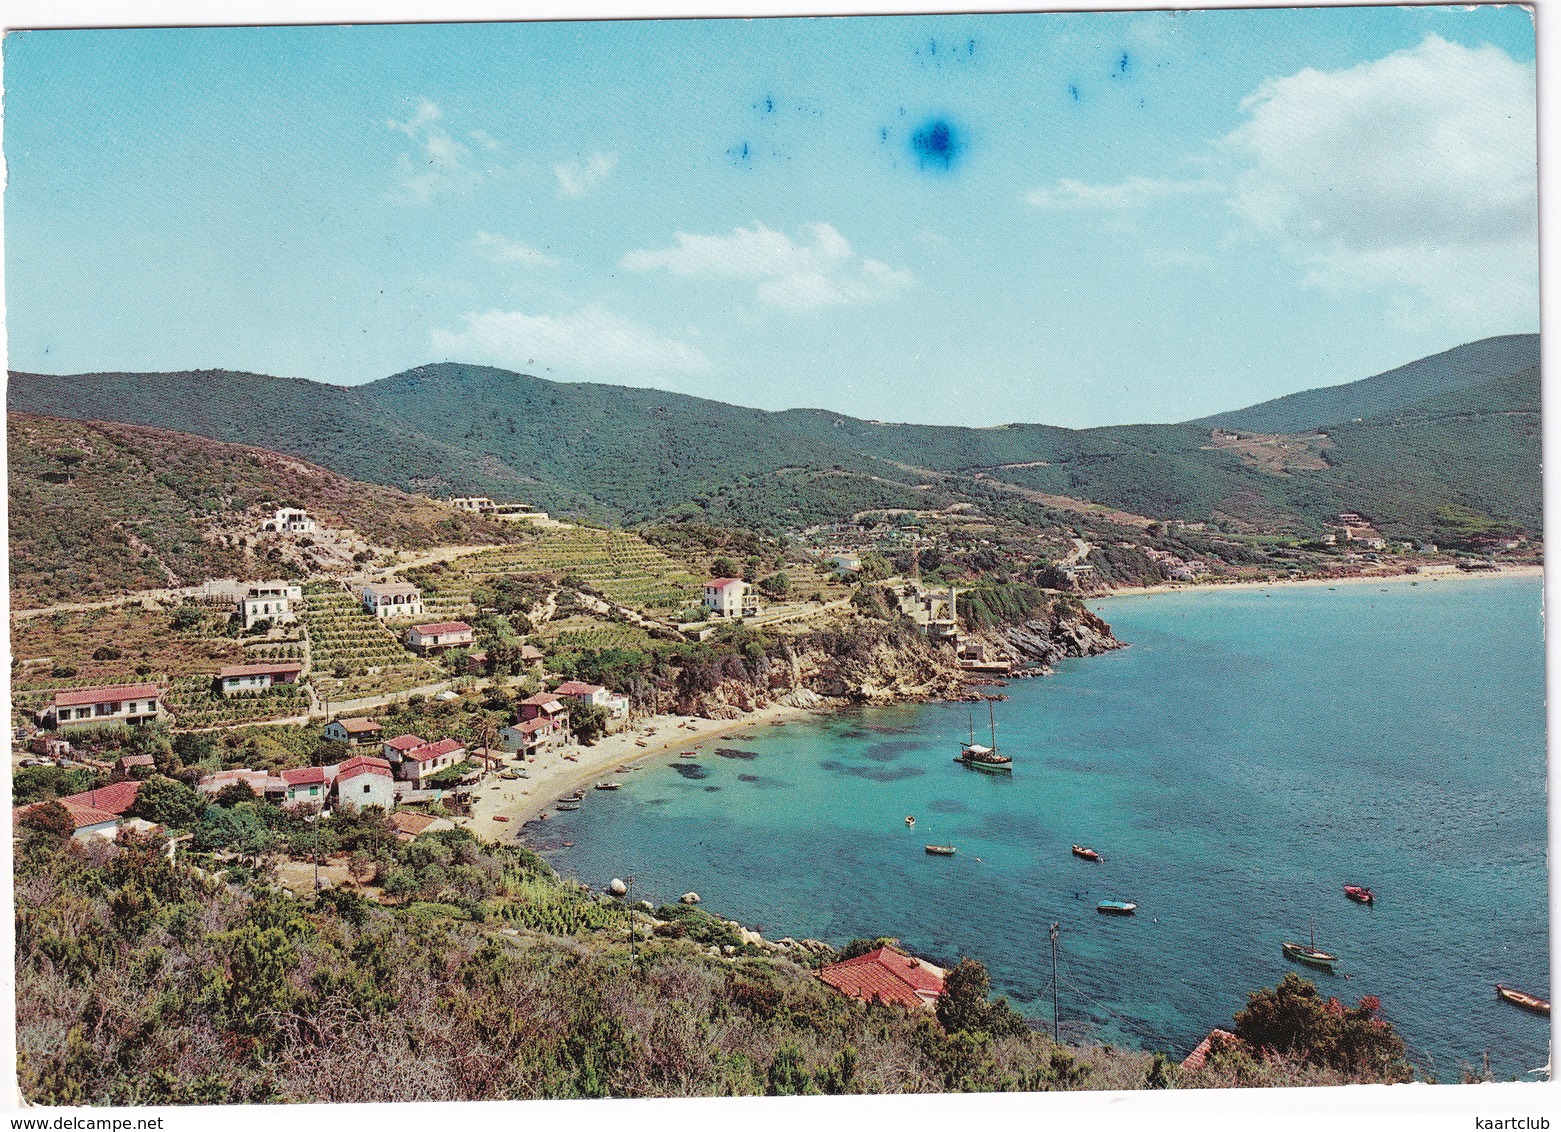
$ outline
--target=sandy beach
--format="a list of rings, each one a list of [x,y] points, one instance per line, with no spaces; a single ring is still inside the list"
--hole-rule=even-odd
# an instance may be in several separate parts
[[[1344,577],[1308,577],[1295,579],[1251,580],[1181,584],[1170,583],[1144,587],[1128,587],[1087,595],[1085,600],[1090,601],[1121,597],[1147,596],[1156,594],[1222,591],[1236,589],[1305,587],[1395,583],[1411,582],[1425,584],[1452,582],[1473,578],[1528,576],[1542,576],[1544,567],[1536,565],[1503,566],[1495,570],[1468,571],[1434,574],[1406,573],[1381,573],[1352,575]]]
[[[692,747],[742,732],[788,722],[813,714],[813,710],[787,705],[773,705],[729,720],[667,715],[636,719],[631,727],[587,747],[565,747],[546,752],[526,764],[528,778],[509,780],[488,776],[479,787],[470,818],[459,821],[482,839],[517,840],[526,821],[547,813],[558,799],[581,788],[587,792],[586,805],[597,781],[622,780],[638,771],[618,771],[621,766],[664,761]],[[509,818],[508,822],[495,821],[496,817]]]

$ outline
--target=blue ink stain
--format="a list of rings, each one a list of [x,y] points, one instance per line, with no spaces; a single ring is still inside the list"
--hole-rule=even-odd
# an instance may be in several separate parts
[[[953,126],[947,119],[937,118],[926,123],[914,132],[911,139],[912,148],[923,168],[930,166],[939,167],[945,170],[950,169],[961,153],[962,143]]]
[[[936,56],[937,50],[937,44],[935,39],[929,41],[929,50],[931,55]]]
[[[749,147],[747,142],[744,142],[741,147],[741,158],[746,161],[749,157]]]
[[[1128,72],[1130,65],[1130,56],[1124,52],[1121,56],[1118,65],[1118,71],[1124,74]]]
[[[970,39],[967,44],[967,56],[973,57],[975,46],[975,39]]]
[[[1077,103],[1081,101],[1081,93],[1079,87],[1075,85],[1070,85],[1068,88],[1068,92],[1074,102]]]
[[[880,133],[880,139],[881,143],[886,143],[888,139],[888,132],[887,128],[881,128]]]
[[[765,111],[768,113],[774,113],[774,108],[773,100],[772,96],[766,96],[765,103]]]

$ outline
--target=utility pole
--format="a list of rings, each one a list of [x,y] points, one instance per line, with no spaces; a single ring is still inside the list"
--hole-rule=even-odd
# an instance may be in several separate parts
[[[1052,948],[1052,981],[1054,1005],[1053,1016],[1054,1044],[1060,1044],[1060,1025],[1058,1013],[1058,992],[1057,969],[1058,941],[1059,925],[1056,921],[1050,924],[1049,936]]]
[[[626,892],[624,898],[629,920],[631,948],[631,961],[637,961],[637,927],[634,920],[634,912],[632,898],[633,885],[635,881],[635,875],[631,873],[625,879]]]

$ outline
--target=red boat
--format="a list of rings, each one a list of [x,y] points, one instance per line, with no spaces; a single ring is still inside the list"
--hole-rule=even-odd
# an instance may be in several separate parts
[[[1549,1016],[1551,1008],[1550,1003],[1533,995],[1496,983],[1495,988],[1501,998],[1521,1008],[1540,1014]]]
[[[1374,896],[1369,887],[1357,885],[1344,885],[1344,892],[1348,898],[1359,903],[1369,905],[1374,903]]]
[[[1074,855],[1083,859],[1098,862],[1103,862],[1103,858],[1098,852],[1092,849],[1075,844],[1071,848]]]

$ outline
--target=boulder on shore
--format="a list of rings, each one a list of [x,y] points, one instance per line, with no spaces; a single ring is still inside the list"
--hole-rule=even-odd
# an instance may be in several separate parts
[[[615,896],[623,896],[627,894],[627,887],[624,881],[619,878],[613,878],[610,883],[609,888],[610,892]]]
[[[683,894],[680,898],[680,902],[686,905],[695,905],[700,903],[700,896],[695,892],[690,892]]]

